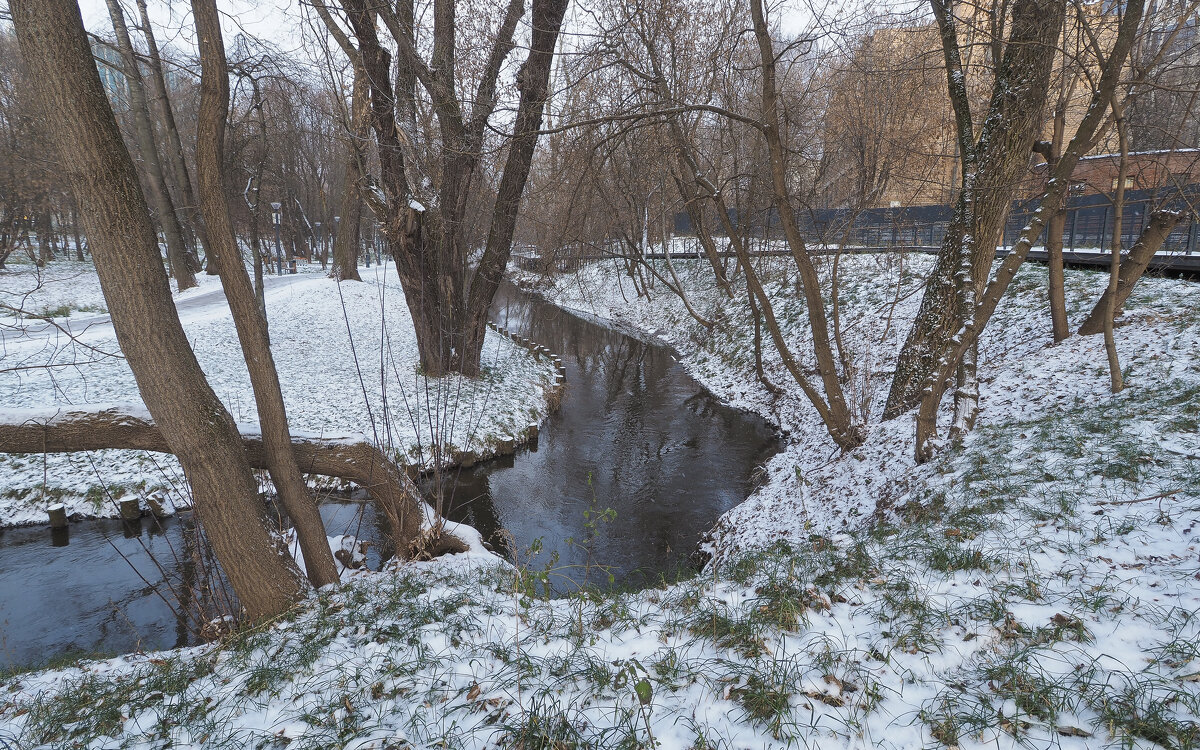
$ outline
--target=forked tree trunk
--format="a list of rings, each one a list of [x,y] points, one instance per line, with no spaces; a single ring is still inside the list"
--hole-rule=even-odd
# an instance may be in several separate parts
[[[767,23],[763,0],[751,0],[750,7],[761,72],[761,103],[764,125],[761,130],[768,149],[773,196],[788,247],[796,264],[812,335],[812,349],[823,391],[823,398],[795,368],[788,368],[820,413],[830,436],[844,450],[849,450],[863,443],[865,435],[861,425],[856,425],[847,403],[830,336],[825,303],[817,272],[795,218],[788,182],[786,154],[783,143],[782,118],[779,112],[776,55]],[[759,300],[767,319],[769,329],[776,325],[769,313],[769,302],[763,294]],[[742,257],[742,262],[749,277],[751,270],[748,258]]]
[[[169,261],[178,289],[182,290],[196,286],[192,261],[184,243],[182,232],[165,180],[149,115],[148,105],[140,71],[119,0],[106,0],[122,58],[124,71],[130,95],[131,114],[134,124],[139,153],[146,166],[148,187],[158,213],[158,219],[164,233]]]
[[[900,353],[883,417],[891,419],[918,404],[931,376],[939,368],[987,283],[1011,202],[1029,163],[1032,148],[1042,120],[1058,38],[1065,16],[1065,4],[1059,0],[1017,0],[1012,7],[1011,31],[999,66],[987,115],[977,144],[960,135],[960,149],[975,160],[964,169],[966,179],[934,269],[928,278],[921,306]]]
[[[306,474],[334,477],[353,482],[367,491],[389,524],[389,530],[399,556],[408,557],[439,551],[465,551],[466,545],[454,536],[444,533],[431,539],[424,524],[425,506],[418,489],[406,473],[375,446],[356,438],[293,436],[291,446],[295,461]],[[159,425],[135,408],[112,407],[100,411],[48,410],[9,410],[0,422],[0,452],[33,454],[78,452],[113,449],[173,453]],[[249,465],[257,469],[269,469],[270,462],[262,435],[248,433],[240,436]]]
[[[157,248],[157,240],[134,168],[101,83],[76,0],[11,0],[10,8],[24,62],[39,73],[35,83],[61,163],[76,196],[116,335],[145,403],[173,453],[178,457],[191,488],[197,513],[216,556],[247,614],[255,620],[282,613],[304,594],[306,585],[296,566],[268,534],[255,481],[235,423],[206,380],[179,321]]]
[[[510,0],[481,74],[473,104],[463,105],[455,91],[455,2],[439,2],[435,13],[431,64],[423,62],[413,38],[413,3],[377,4],[359,0],[342,0],[341,4],[358,43],[356,48],[320,0],[312,4],[349,58],[362,65],[369,86],[372,128],[375,132],[380,170],[377,188],[360,195],[374,211],[397,269],[415,330],[423,372],[432,377],[450,373],[478,376],[489,308],[511,254],[516,218],[548,97],[549,70],[568,0],[532,0],[529,52],[516,77],[519,100],[484,251],[468,287],[464,227],[472,181],[483,152],[484,131],[497,103],[497,78],[513,46],[513,35],[525,8],[521,0]],[[415,140],[415,87],[419,78],[437,118],[441,147],[441,173],[435,194],[421,167],[425,159]],[[379,38],[376,23],[382,17],[396,43],[397,65]]]
[[[1118,84],[1125,61],[1141,26],[1145,0],[1128,0],[1113,45],[1094,88],[1088,108],[1062,156],[1052,170],[1039,206],[1033,213],[1012,250],[1005,258],[964,322],[961,333],[952,340],[926,381],[927,385],[921,396],[916,422],[915,459],[921,464],[933,455],[932,439],[936,436],[938,411],[947,383],[964,357],[976,344],[1032,247],[1052,215],[1060,209],[1069,190],[1070,178],[1082,155],[1095,144],[1098,131]]]
[[[293,454],[285,406],[269,342],[266,320],[262,315],[238,249],[223,189],[223,143],[229,99],[227,64],[215,0],[191,0],[198,38],[201,64],[201,91],[197,125],[197,167],[201,205],[209,234],[211,261],[216,263],[251,380],[271,477],[283,506],[294,523],[310,580],[317,588],[340,580],[317,504],[308,491]]]
[[[1183,220],[1184,214],[1178,211],[1160,210],[1152,213],[1145,228],[1120,265],[1114,303],[1116,312],[1120,312],[1135,286],[1147,269],[1154,256],[1178,223]],[[1103,332],[1105,318],[1112,292],[1107,288],[1079,329],[1079,335],[1086,336]]]

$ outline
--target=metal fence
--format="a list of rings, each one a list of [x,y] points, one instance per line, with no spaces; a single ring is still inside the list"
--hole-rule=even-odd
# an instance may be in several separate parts
[[[797,219],[808,241],[831,245],[842,244],[864,247],[940,247],[953,212],[950,205],[921,206],[867,209],[858,211],[846,209],[820,209],[800,213]],[[1200,185],[1192,184],[1179,188],[1126,191],[1120,232],[1123,246],[1128,247],[1137,239],[1153,211],[1159,208],[1174,208],[1186,211],[1190,216],[1173,230],[1164,244],[1162,251],[1200,255],[1200,222],[1193,207],[1200,198]],[[1064,247],[1069,250],[1096,249],[1104,252],[1112,245],[1114,229],[1113,197],[1105,194],[1072,195],[1068,198],[1063,236]],[[1005,229],[1003,244],[1009,247],[1016,242],[1038,204],[1036,200],[1013,202]],[[771,236],[781,236],[778,216],[771,211],[766,217],[746,220],[755,233]],[[691,222],[686,212],[675,218],[675,234],[691,234]],[[730,218],[737,224],[739,217],[732,211]],[[1043,244],[1045,231],[1035,244]]]

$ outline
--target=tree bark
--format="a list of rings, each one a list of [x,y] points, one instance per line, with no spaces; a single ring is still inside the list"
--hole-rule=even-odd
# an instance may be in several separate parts
[[[1144,0],[1128,0],[1113,45],[1094,88],[1087,110],[1061,158],[1052,170],[1040,203],[1009,254],[1005,258],[966,319],[961,334],[954,338],[946,354],[936,365],[921,396],[916,421],[915,457],[918,463],[926,462],[933,454],[932,440],[936,435],[938,409],[948,381],[968,351],[975,346],[1034,243],[1053,214],[1060,209],[1069,190],[1070,178],[1082,155],[1095,145],[1100,126],[1120,80],[1121,72],[1140,28],[1145,7]]]
[[[1052,337],[1055,342],[1063,341],[1070,335],[1069,324],[1067,320],[1065,297],[1065,268],[1063,252],[1063,242],[1067,213],[1064,205],[1048,221],[1046,242],[1048,273],[1048,295],[1052,327]]]
[[[366,142],[370,132],[369,93],[365,76],[359,65],[355,65],[346,151],[347,159],[344,175],[341,209],[341,217],[334,240],[332,277],[339,280],[362,281],[358,271],[359,227],[361,221],[362,205],[359,190],[366,172]]]
[[[235,423],[205,379],[178,318],[158,251],[157,240],[131,158],[125,147],[97,71],[76,0],[11,0],[10,7],[22,54],[31,68],[39,71],[36,84],[61,163],[76,196],[117,338],[149,411],[180,463],[192,490],[196,512],[217,557],[248,616],[256,620],[284,612],[303,595],[306,586],[295,565],[272,539],[264,524],[255,481]]]
[[[308,491],[292,451],[292,445],[284,401],[270,347],[267,327],[238,249],[223,189],[223,144],[229,100],[227,64],[215,0],[192,0],[201,64],[201,90],[197,126],[197,167],[201,206],[210,235],[210,261],[216,263],[249,373],[263,434],[269,472],[283,506],[294,523],[310,581],[318,588],[339,581],[336,565],[326,539],[325,528],[315,501]]]
[[[776,57],[766,20],[763,0],[751,0],[750,7],[761,69],[761,87],[763,122],[762,132],[767,145],[774,198],[787,243],[797,267],[813,339],[813,352],[824,393],[824,404],[811,386],[804,389],[821,414],[830,435],[842,450],[849,450],[861,444],[866,436],[860,425],[856,425],[845,398],[830,337],[825,304],[817,273],[794,216],[789,188],[785,151],[782,140],[782,119],[779,111]],[[759,297],[765,314],[769,309],[769,302]],[[742,258],[743,265],[750,274],[748,259]],[[773,320],[768,316],[768,328],[774,326]],[[798,377],[797,382],[804,388],[805,382]]]
[[[1105,304],[1103,320],[1104,343],[1110,371],[1111,393],[1117,393],[1123,389],[1124,382],[1115,341],[1114,322],[1116,311],[1116,293],[1118,288],[1122,243],[1126,182],[1129,166],[1128,160],[1129,142],[1122,106],[1114,97],[1110,105],[1112,110],[1119,141],[1119,150],[1120,156],[1116,189],[1113,198],[1113,218],[1114,224],[1110,250],[1109,281],[1105,296]]]
[[[290,448],[296,462],[306,474],[335,477],[353,482],[368,492],[388,522],[391,536],[401,557],[413,557],[429,551],[431,541],[424,526],[425,510],[419,491],[407,474],[376,447],[361,439],[292,436]],[[42,410],[11,410],[0,424],[0,452],[30,454],[75,452],[114,449],[173,453],[161,428],[152,420],[135,408],[115,407],[97,411],[63,409],[57,412]],[[270,460],[263,436],[247,433],[240,437],[249,466],[259,469],[270,469]],[[434,548],[441,551],[463,551],[467,548],[457,537],[443,533]]]
[[[529,53],[516,78],[520,97],[483,256],[468,288],[464,226],[473,177],[482,157],[485,129],[497,103],[497,79],[507,57],[514,48],[513,35],[525,9],[521,0],[509,0],[469,108],[458,100],[455,89],[455,3],[448,0],[435,2],[431,62],[422,60],[413,37],[413,3],[376,4],[360,0],[342,0],[341,4],[358,45],[354,47],[321,0],[314,0],[313,6],[349,58],[362,65],[370,92],[371,125],[378,148],[379,178],[375,190],[362,191],[361,197],[376,214],[398,273],[415,330],[423,373],[434,377],[453,372],[478,376],[488,310],[509,258],[516,217],[545,109],[550,65],[568,0],[533,0]],[[425,155],[415,137],[415,86],[420,81],[437,119],[440,148],[440,174],[436,185],[424,172]],[[382,18],[395,43],[396,65],[378,35],[376,20]]]
[[[1152,259],[1176,225],[1184,219],[1184,213],[1176,211],[1160,210],[1152,213],[1147,225],[1120,265],[1118,282],[1115,291],[1114,307],[1118,313],[1124,305],[1136,284],[1146,271]],[[1078,330],[1079,335],[1086,336],[1102,333],[1104,329],[1104,320],[1109,302],[1112,297],[1112,290],[1107,288]]]
[[[960,132],[959,142],[964,164],[964,184],[934,269],[929,276],[919,311],[899,356],[883,418],[894,418],[918,403],[930,377],[951,348],[989,278],[1010,205],[1029,160],[1042,120],[1059,35],[1065,16],[1065,4],[1059,0],[1016,0],[1013,5],[1010,35],[998,69],[986,119],[977,142],[971,142],[969,134]],[[943,45],[953,45],[957,36],[943,28]],[[960,81],[950,80],[952,94]]]
[[[166,138],[164,150],[171,177],[182,200],[181,210],[199,241],[207,261],[208,253],[207,234],[193,188],[172,106],[170,100],[160,53],[148,14],[146,0],[136,0],[147,45],[147,57],[151,78],[151,85],[158,113]],[[199,270],[198,259],[193,257],[193,270]]]
[[[155,204],[166,241],[168,258],[179,291],[197,286],[189,254],[184,243],[181,228],[165,180],[150,119],[146,96],[140,71],[119,0],[106,0],[123,62],[124,71],[130,93],[131,116],[134,122],[139,153],[146,167],[148,187]]]
[[[463,372],[478,374],[489,309],[511,255],[513,238],[521,199],[528,177],[549,94],[548,83],[553,56],[568,0],[532,0],[532,34],[528,57],[517,74],[517,85],[520,95],[513,133],[508,145],[509,152],[501,177],[484,254],[472,279],[468,296],[463,348]]]
[[[1065,280],[1063,250],[1063,242],[1067,213],[1065,200],[1063,204],[1054,214],[1047,224],[1045,247],[1047,252],[1048,278],[1048,296],[1051,315],[1053,341],[1057,343],[1066,339],[1070,334],[1065,301]],[[1061,99],[1055,109],[1052,138],[1044,155],[1047,162],[1048,175],[1060,159],[1065,135],[1066,102]]]

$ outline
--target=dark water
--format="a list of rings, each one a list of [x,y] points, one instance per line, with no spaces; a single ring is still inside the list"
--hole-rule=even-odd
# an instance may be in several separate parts
[[[492,318],[500,325],[550,348],[565,361],[567,389],[561,408],[542,424],[537,450],[519,451],[509,465],[493,462],[457,474],[449,492],[449,517],[472,524],[499,548],[495,533],[501,527],[512,534],[520,561],[543,570],[557,551],[555,589],[566,592],[584,579],[584,569],[591,562],[590,582],[604,584],[610,571],[618,584],[646,584],[687,566],[698,541],[723,513],[746,498],[753,488],[753,470],[781,447],[771,425],[754,415],[725,406],[696,383],[666,348],[650,345],[505,287],[497,296]],[[544,550],[531,560],[525,552],[539,538]],[[588,523],[609,507],[611,520]]]
[[[164,519],[143,518],[137,523],[101,519],[75,522],[61,532],[42,527],[0,529],[0,671],[18,665],[33,665],[72,652],[112,654],[192,645],[196,640],[185,620],[176,615],[182,608],[173,591],[190,591],[203,562],[190,512]],[[329,535],[347,533],[366,538],[378,538],[380,533],[372,507],[357,503],[326,503],[321,510]],[[367,565],[378,567],[381,558],[377,547],[368,547]]]
[[[497,297],[494,320],[560,354],[567,369],[567,390],[560,409],[543,422],[537,446],[471,470],[454,471],[441,484],[450,517],[476,526],[496,548],[537,569],[551,568],[555,591],[568,591],[586,580],[598,584],[639,585],[688,567],[697,542],[720,515],[750,494],[754,469],[780,448],[771,426],[758,417],[723,406],[689,377],[666,348],[649,345],[506,288]],[[68,538],[41,527],[0,530],[0,668],[38,663],[72,651],[115,653],[182,646],[194,642],[189,632],[155,590],[166,576],[177,583],[194,575],[195,528],[188,514],[160,522],[145,518],[137,527],[106,519],[71,523]],[[370,505],[334,501],[322,507],[329,535],[349,533],[372,541],[384,537]],[[379,545],[370,547],[367,564],[375,569],[387,551]],[[527,551],[539,544],[543,550],[531,558]]]

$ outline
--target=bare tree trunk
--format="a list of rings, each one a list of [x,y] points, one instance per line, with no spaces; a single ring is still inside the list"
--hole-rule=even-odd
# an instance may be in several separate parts
[[[192,0],[192,9],[198,34],[201,66],[201,90],[197,129],[197,165],[201,204],[209,234],[211,258],[216,263],[235,324],[255,396],[271,477],[284,507],[294,523],[310,581],[318,588],[340,580],[317,505],[308,491],[291,449],[292,443],[278,375],[270,349],[266,320],[262,316],[238,249],[223,190],[223,144],[229,100],[227,64],[215,0]]]
[[[973,139],[965,85],[958,79],[963,73],[948,62],[949,86],[959,118],[959,146],[964,162],[964,185],[935,267],[928,279],[920,309],[899,356],[883,417],[891,419],[919,403],[931,374],[938,369],[987,282],[1010,205],[1023,172],[1027,169],[1035,138],[1041,125],[1058,38],[1065,16],[1065,5],[1059,0],[1017,0],[1013,3],[1010,35],[996,73],[992,96],[977,146]],[[943,35],[943,43],[948,60],[959,57],[953,15],[937,0],[933,0]]]
[[[1070,178],[1082,155],[1094,146],[1100,126],[1119,82],[1123,66],[1139,30],[1145,5],[1143,0],[1128,0],[1116,36],[1093,91],[1089,105],[1062,157],[1052,170],[1040,203],[1009,254],[1005,258],[966,319],[960,335],[956,336],[926,382],[927,386],[920,399],[916,422],[915,458],[919,463],[929,460],[933,452],[932,439],[936,436],[937,414],[947,383],[968,351],[975,345],[1036,240],[1053,214],[1060,209],[1069,190]]]
[[[265,297],[263,244],[261,237],[261,187],[268,151],[267,129],[259,81],[251,75],[249,79],[252,87],[253,107],[257,112],[257,122],[259,134],[260,154],[255,166],[255,170],[246,188],[246,199],[250,215],[250,241],[252,256],[254,290],[256,301],[263,320],[267,320]],[[209,263],[209,270],[215,272],[215,264]],[[253,202],[248,196],[253,192]]]
[[[146,166],[149,190],[158,212],[158,219],[164,233],[171,270],[176,280],[177,288],[182,290],[196,286],[191,260],[183,240],[182,231],[165,180],[149,115],[148,105],[140,71],[119,0],[106,0],[119,48],[122,55],[124,71],[130,94],[131,115],[134,122],[139,153]]]
[[[1049,303],[1052,321],[1052,334],[1055,342],[1065,340],[1070,334],[1065,301],[1065,280],[1063,250],[1063,240],[1067,215],[1065,199],[1063,205],[1053,216],[1048,223],[1046,244],[1048,260]],[[1054,127],[1054,138],[1051,151],[1054,164],[1060,158],[1065,132],[1066,104],[1056,109]],[[1053,163],[1048,166],[1052,169]]]
[[[526,7],[521,0],[509,0],[480,76],[473,103],[463,106],[455,91],[456,4],[442,0],[435,5],[431,62],[425,63],[413,38],[413,3],[377,4],[359,0],[341,0],[358,46],[353,45],[321,0],[314,0],[313,6],[349,58],[362,64],[370,90],[371,123],[378,149],[380,179],[376,190],[362,191],[360,196],[376,214],[396,267],[414,325],[422,367],[431,377],[453,372],[478,376],[489,308],[511,254],[516,218],[548,97],[549,70],[568,0],[532,0],[529,52],[516,77],[519,100],[483,255],[468,288],[464,224],[472,180],[482,155],[485,129],[497,103],[497,78],[514,46],[513,35]],[[415,88],[419,79],[437,118],[441,174],[435,188],[424,172],[425,155],[415,140]],[[397,65],[378,35],[376,21],[382,18],[396,45]]]
[[[1105,291],[1079,329],[1079,335],[1086,336],[1103,332],[1105,324],[1104,319],[1111,302],[1116,312],[1121,310],[1135,286],[1147,269],[1152,259],[1176,225],[1182,221],[1185,215],[1177,211],[1158,210],[1151,214],[1147,225],[1120,265],[1115,297],[1111,288]]]
[[[370,129],[369,94],[368,86],[360,65],[355,65],[347,143],[347,159],[344,178],[341,207],[341,218],[334,240],[332,278],[343,280],[361,281],[358,269],[358,227],[361,219],[362,203],[359,192],[364,177],[367,151],[366,147]]]
[[[205,379],[178,318],[158,251],[156,238],[135,170],[106,97],[75,0],[11,0],[10,7],[22,54],[30,68],[40,72],[36,83],[60,161],[76,195],[116,335],[145,403],[182,466],[191,488],[198,517],[238,598],[253,620],[287,611],[305,591],[303,577],[266,531],[255,481],[234,422]]]
[[[1066,339],[1070,334],[1065,301],[1065,280],[1063,250],[1063,239],[1067,214],[1065,199],[1063,205],[1056,211],[1047,224],[1045,244],[1048,270],[1048,295],[1053,339],[1056,343]],[[1035,148],[1046,160],[1048,173],[1052,172],[1061,157],[1065,134],[1067,100],[1063,94],[1054,111],[1052,141],[1038,143]]]
[[[291,447],[295,461],[306,474],[335,477],[353,482],[368,492],[388,522],[391,536],[401,557],[410,557],[420,553],[425,534],[423,501],[416,486],[404,471],[370,443],[340,437],[323,438],[292,438]],[[134,410],[113,407],[98,411],[78,411],[12,410],[0,423],[0,452],[42,454],[115,449],[173,453],[160,426]],[[239,436],[250,467],[269,470],[270,460],[262,435],[247,434]],[[444,533],[439,547],[446,551],[463,551],[465,547],[460,540]]]
[[[38,267],[44,266],[55,257],[52,242],[51,215],[46,207],[35,215],[35,220],[37,225],[38,247]]]
[[[164,148],[169,173],[177,188],[177,193],[182,199],[181,211],[201,244],[206,260],[208,256],[207,236],[193,188],[167,87],[160,54],[148,14],[146,0],[136,0],[142,24],[143,34],[147,43],[147,56],[151,77],[151,86],[160,120],[167,140]],[[193,271],[200,269],[198,259],[192,255]]]
[[[818,276],[794,216],[789,188],[785,152],[782,140],[775,53],[767,24],[762,0],[751,0],[750,7],[761,69],[761,83],[763,124],[762,131],[768,150],[774,198],[787,243],[796,263],[808,314],[814,354],[824,393],[823,406],[812,388],[805,388],[806,393],[822,413],[829,434],[841,448],[848,450],[862,443],[865,436],[860,426],[854,424],[853,416],[846,402],[829,333],[829,326]],[[749,278],[751,271],[747,257],[741,259]],[[769,304],[760,297],[764,312],[768,312]],[[775,325],[768,314],[768,327]]]
[[[1124,383],[1115,342],[1114,325],[1122,246],[1124,209],[1129,147],[1128,136],[1122,105],[1114,98],[1111,105],[1119,140],[1120,155],[1117,182],[1113,203],[1114,224],[1110,251],[1109,278],[1108,287],[1103,297],[1106,302],[1103,318],[1104,343],[1110,371],[1111,393],[1117,393],[1123,389]]]
[[[468,291],[463,337],[463,373],[478,374],[489,310],[510,257],[519,207],[529,173],[549,94],[548,84],[551,65],[568,0],[533,0],[531,16],[532,35],[528,56],[516,77],[520,98],[507,158],[501,176],[485,249]]]
[[[1048,293],[1052,327],[1052,335],[1055,342],[1064,341],[1070,334],[1066,313],[1065,292],[1065,272],[1063,252],[1063,241],[1067,212],[1065,206],[1052,216],[1048,223],[1046,243],[1048,271]]]

